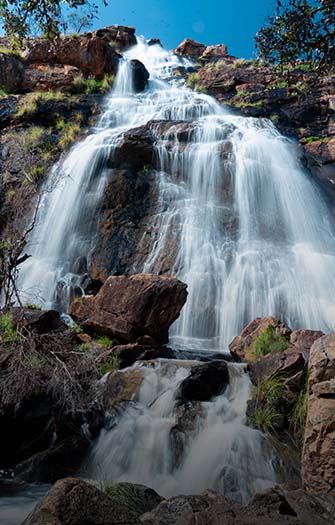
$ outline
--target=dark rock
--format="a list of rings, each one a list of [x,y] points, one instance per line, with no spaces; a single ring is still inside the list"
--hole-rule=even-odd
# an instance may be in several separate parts
[[[139,170],[146,166],[151,166],[153,161],[154,145],[156,140],[151,130],[146,126],[141,126],[141,127],[133,129],[124,133],[123,138],[119,145],[112,151],[110,162],[111,167],[126,168],[131,168],[137,170]]]
[[[96,31],[96,36],[102,39],[108,43],[114,45],[118,51],[124,51],[135,45],[136,45],[137,41],[135,35],[135,28],[133,27],[118,25],[112,25]]]
[[[220,394],[225,390],[229,383],[229,374],[227,364],[223,361],[211,361],[211,362],[196,366],[192,368],[191,373],[187,378],[182,381],[178,392],[177,397],[185,400],[206,401],[210,400],[211,398]]]
[[[130,366],[138,360],[151,360],[160,358],[171,359],[175,358],[175,354],[170,348],[157,346],[153,347],[145,344],[133,343],[134,344],[112,346],[113,348],[102,354],[99,357],[98,363],[106,361],[115,357],[118,365],[118,369],[126,368]]]
[[[15,476],[19,479],[29,483],[37,482],[40,483],[53,483],[64,477],[76,474],[84,459],[90,444],[89,440],[79,436],[74,436],[63,441],[58,444],[43,451],[35,454],[16,466],[14,470]]]
[[[149,73],[145,67],[143,63],[138,60],[134,59],[135,60],[131,60],[131,67],[133,78],[133,88],[136,93],[141,92],[146,88],[149,77]]]
[[[44,334],[55,330],[67,328],[61,319],[59,312],[52,310],[38,310],[26,308],[13,307],[10,311],[14,324],[27,328],[40,334]]]
[[[25,74],[25,66],[23,62],[17,58],[11,55],[8,55],[4,53],[0,53],[0,85],[7,91],[11,93],[16,93],[20,91]]]
[[[21,84],[20,92],[43,91],[59,91],[72,93],[75,89],[74,82],[75,79],[81,76],[81,72],[79,68],[67,65],[42,65],[36,66],[28,66],[25,71],[24,78]]]
[[[120,495],[119,501],[115,496],[118,485],[114,489],[114,496],[110,497],[95,487],[82,480],[74,478],[67,478],[58,481],[51,489],[42,501],[21,525],[116,525],[138,523],[138,515],[145,508],[151,508],[153,501],[158,501],[159,496],[154,497],[149,493],[150,489],[145,490],[141,488],[131,490],[127,486],[118,490]]]
[[[249,363],[250,375],[254,384],[257,384],[261,381],[279,373],[285,374],[286,381],[289,381],[299,373],[303,371],[307,363],[307,361],[303,351],[297,351],[290,349],[283,352],[269,354],[254,361]],[[296,390],[300,390],[301,386],[300,382],[295,378],[297,383]]]
[[[163,47],[160,39],[156,38],[152,38],[154,39],[151,39],[147,42],[149,46],[158,45],[162,47]]]
[[[163,343],[167,342],[167,333],[170,326],[178,317],[187,297],[186,285],[173,278],[162,277],[152,274],[140,274],[132,276],[119,276],[109,277],[97,295],[84,297],[79,301],[72,303],[69,309],[70,314],[85,330],[98,332],[106,334],[125,342],[132,342],[142,335],[150,335],[159,342]]]
[[[123,411],[130,401],[137,401],[139,390],[143,380],[143,372],[138,368],[132,368],[125,371],[114,371],[109,374],[103,386],[102,399],[104,409],[112,413],[118,413]]]

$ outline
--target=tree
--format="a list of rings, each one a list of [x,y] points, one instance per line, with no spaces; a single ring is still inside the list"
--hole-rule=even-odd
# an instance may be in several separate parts
[[[87,0],[0,0],[0,15],[6,35],[10,36],[13,43],[20,43],[25,38],[29,36],[43,35],[52,40],[54,42],[62,31],[66,31],[69,27],[69,21],[74,18],[73,13],[80,13],[80,17],[86,20],[86,25],[97,16],[98,5]],[[103,4],[107,6],[107,1],[103,0]]]
[[[288,0],[284,3],[280,0],[276,0],[276,9],[274,14],[268,18],[267,23],[263,28],[259,30],[255,38],[257,48],[261,57],[271,63],[287,64],[302,61],[314,65],[318,68],[335,69],[335,0]]]

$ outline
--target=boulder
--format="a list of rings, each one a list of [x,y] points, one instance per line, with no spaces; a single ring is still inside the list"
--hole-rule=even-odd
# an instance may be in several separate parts
[[[335,494],[335,457],[334,453],[335,447],[335,334],[330,334],[316,340],[310,351],[309,362],[309,390],[308,407],[304,438],[302,458],[302,475],[304,487],[310,492],[324,492]]]
[[[189,38],[185,38],[178,46],[175,51],[176,55],[180,55],[188,58],[195,59],[199,58],[205,51],[207,47],[203,44]]]
[[[213,362],[206,363],[192,367],[190,375],[185,379],[181,383],[176,397],[189,401],[209,401],[211,398],[220,394],[225,390],[229,383],[229,376],[228,367],[225,361],[211,361]]]
[[[217,44],[219,45],[215,45],[207,46],[201,56],[201,61],[210,62],[215,62],[219,60],[221,60],[227,57],[228,55],[228,50],[227,45],[223,44]]]
[[[154,38],[150,39],[147,43],[148,43],[148,46],[159,45],[161,47],[163,47],[160,39],[156,38]]]
[[[250,375],[252,382],[256,385],[261,381],[269,378],[275,375],[282,374],[286,377],[285,382],[289,384],[292,389],[299,391],[302,385],[303,373],[307,362],[307,358],[302,351],[296,351],[289,349],[282,352],[269,354],[254,361],[249,364]]]
[[[112,487],[110,496],[102,491],[80,479],[72,478],[65,478],[57,482],[51,489],[42,501],[21,525],[116,525],[129,525],[133,523],[138,523],[138,516],[144,512],[150,510],[163,499],[151,489],[137,485],[125,484],[118,484]]]
[[[135,342],[138,337],[148,334],[162,344],[168,341],[168,330],[170,326],[179,316],[181,310],[186,301],[187,293],[187,285],[176,279],[167,277],[162,277],[152,274],[139,274],[131,276],[113,276],[108,278],[96,296],[87,296],[78,301],[73,302],[70,306],[69,313],[85,330],[103,333],[116,338],[123,342]]]
[[[149,77],[149,73],[143,63],[136,59],[130,61],[133,80],[133,88],[136,93],[142,92],[146,87],[148,82]]]
[[[312,330],[296,330],[291,333],[290,338],[290,343],[294,348],[296,350],[302,352],[307,360],[308,358],[310,349],[315,341],[321,337],[325,335],[322,331]]]
[[[112,371],[107,377],[102,388],[102,402],[105,410],[114,413],[122,412],[129,402],[137,400],[140,388],[143,381],[143,371],[139,368],[132,368],[125,371]]]
[[[64,329],[67,327],[61,319],[59,312],[52,310],[40,310],[27,308],[13,307],[10,311],[14,324],[34,331],[40,334],[45,334],[54,330]]]
[[[170,348],[136,343],[131,343],[127,345],[117,345],[100,355],[97,364],[105,361],[112,360],[114,356],[119,370],[130,366],[138,360],[143,360],[143,361],[161,358],[172,359],[176,356]]]
[[[116,49],[121,52],[126,50],[135,45],[136,45],[137,41],[135,35],[135,28],[133,27],[118,25],[112,25],[98,30],[94,33],[97,37],[101,38],[111,45],[115,46]]]
[[[283,324],[272,317],[258,317],[247,325],[242,331],[240,335],[235,337],[229,345],[229,351],[237,361],[248,360],[248,353],[252,350],[252,346],[255,340],[271,325],[276,328],[276,335],[288,337],[292,331]]]
[[[85,76],[92,75],[98,77],[107,74],[115,74],[117,70],[120,56],[105,39],[99,37],[91,33],[85,33],[75,38],[68,36],[64,36],[60,38],[56,45],[46,39],[40,38],[30,39],[23,55],[27,64],[53,64],[72,65],[82,71]]]
[[[74,92],[74,79],[81,76],[81,71],[76,67],[69,65],[52,65],[40,64],[42,65],[28,66],[25,71],[24,78],[21,85],[21,91],[25,92],[38,91],[51,91]]]
[[[2,88],[11,93],[15,93],[20,91],[21,87],[25,74],[25,66],[23,62],[14,56],[3,53],[0,53],[0,84]]]
[[[154,150],[154,145],[156,140],[151,130],[146,126],[142,126],[138,128],[135,128],[124,133],[122,138],[116,148],[111,152],[110,165],[111,167],[128,168],[139,170],[146,166],[152,165]]]

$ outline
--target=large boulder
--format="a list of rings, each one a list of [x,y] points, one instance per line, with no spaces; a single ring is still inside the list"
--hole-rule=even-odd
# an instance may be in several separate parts
[[[70,65],[52,65],[40,64],[42,65],[28,66],[26,69],[23,81],[21,87],[21,91],[25,92],[38,91],[53,91],[72,92],[75,90],[75,86],[74,82],[76,78],[80,78],[81,72],[78,68]]]
[[[21,328],[23,327],[41,334],[49,333],[54,330],[64,329],[67,327],[61,319],[59,312],[52,310],[42,310],[26,307],[22,308],[18,307],[14,307],[10,309],[10,314],[13,320],[13,323]]]
[[[314,343],[310,351],[309,364],[309,389],[308,408],[304,439],[302,459],[302,475],[305,488],[310,491],[317,492],[325,492],[335,494],[335,457],[334,453],[335,447],[335,334],[330,334],[319,339]]]
[[[117,147],[111,152],[110,165],[111,167],[126,168],[132,168],[136,170],[139,170],[146,166],[150,166],[152,164],[154,153],[154,145],[156,140],[151,130],[146,126],[142,126],[130,130],[124,133]]]
[[[225,59],[228,55],[228,50],[227,45],[223,44],[217,44],[219,45],[215,45],[207,46],[205,50],[202,54],[201,57],[201,61],[210,62],[215,62],[219,60]]]
[[[135,35],[135,28],[133,27],[118,25],[113,25],[97,30],[95,34],[97,37],[101,38],[111,45],[115,46],[116,49],[121,52],[124,51],[133,46],[136,45],[137,41]]]
[[[131,64],[131,68],[133,79],[133,88],[136,93],[143,91],[147,85],[148,80],[150,75],[143,63],[136,59],[132,59],[130,63]]]
[[[229,383],[229,376],[228,367],[225,361],[213,361],[211,362],[197,365],[192,368],[189,376],[181,382],[178,392],[177,397],[188,401],[209,401],[211,398],[220,394],[225,390]]]
[[[189,38],[185,38],[178,46],[175,51],[176,55],[180,55],[188,58],[195,59],[199,58],[204,52],[206,50],[206,46],[203,44]]]
[[[117,525],[129,525],[133,523],[139,523],[138,518],[143,513],[152,509],[163,499],[151,489],[139,485],[125,484],[118,484],[103,492],[82,480],[74,478],[65,478],[57,482],[51,489],[42,501],[21,525]]]
[[[2,88],[6,89],[9,93],[14,93],[20,90],[24,78],[25,72],[25,66],[23,62],[14,56],[4,53],[0,53],[0,84]]]
[[[97,295],[84,297],[70,305],[69,313],[77,323],[81,325],[85,330],[103,333],[116,338],[123,342],[133,342],[141,336],[149,335],[159,342],[164,343],[168,341],[168,330],[170,326],[179,316],[181,310],[186,301],[187,293],[187,285],[176,279],[167,277],[162,277],[152,274],[140,274],[131,276],[115,276],[109,277]]]

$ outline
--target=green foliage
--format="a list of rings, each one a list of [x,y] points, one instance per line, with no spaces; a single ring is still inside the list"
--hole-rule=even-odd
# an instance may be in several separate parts
[[[281,415],[280,411],[278,409],[279,402],[285,395],[284,379],[282,376],[274,375],[259,381],[257,386],[253,391],[252,397],[255,401],[255,407],[252,416],[252,420],[255,426],[266,432],[274,432],[276,422]]]
[[[81,344],[79,348],[81,349],[79,350],[86,352],[90,350],[91,349],[91,345],[88,343],[85,343]]]
[[[23,182],[24,184],[28,184],[28,183],[32,184],[36,184],[40,183],[43,178],[45,172],[45,168],[43,166],[39,165],[35,165],[26,173]]]
[[[58,144],[61,149],[66,149],[75,142],[78,137],[81,128],[79,122],[66,122],[63,120],[58,121],[56,126],[59,131],[61,131],[61,135],[58,141]]]
[[[296,90],[302,94],[306,94],[308,93],[310,89],[308,85],[302,81],[298,81],[294,86]]]
[[[329,142],[330,138],[326,137],[321,138],[321,137],[314,136],[310,136],[306,138],[307,145],[308,144],[315,142],[319,142],[324,143]]]
[[[17,331],[15,326],[13,322],[12,316],[9,314],[2,314],[0,317],[0,327],[1,341],[5,343],[9,343],[15,341],[17,337]]]
[[[107,373],[114,370],[118,370],[119,369],[121,360],[119,352],[113,352],[113,354],[100,363],[98,367],[98,371],[101,378],[102,377]]]
[[[188,75],[186,82],[186,86],[192,89],[193,89],[200,79],[200,77],[199,73],[190,73],[192,74]]]
[[[93,78],[86,78],[86,79],[81,76],[76,77],[73,82],[74,91],[77,93],[94,94],[104,94],[110,91],[113,85],[115,79],[115,75],[106,75],[100,80]]]
[[[42,311],[42,308],[40,306],[33,303],[28,303],[24,305],[24,309],[25,308],[32,310],[38,311]]]
[[[275,430],[274,426],[276,421],[280,415],[278,411],[274,407],[270,406],[266,406],[262,407],[257,407],[254,412],[252,419],[255,426],[260,429],[264,432],[269,433],[273,433]]]
[[[270,119],[275,125],[278,124],[279,120],[279,116],[275,114],[271,114],[273,115],[270,115]]]
[[[22,60],[22,56],[20,52],[20,51],[10,48],[2,46],[0,46],[0,53],[12,56],[20,60]],[[0,8],[0,14],[1,12],[1,6]]]
[[[81,326],[80,326],[76,323],[74,322],[72,327],[75,331],[77,334],[81,334],[85,332],[84,331]]]
[[[108,347],[114,344],[115,344],[115,340],[106,335],[103,334],[103,335],[98,336],[95,340],[97,343]]]
[[[4,31],[7,35],[11,37],[12,46],[15,47],[19,46],[23,39],[31,35],[42,35],[55,42],[62,31],[66,31],[70,25],[79,24],[79,28],[90,25],[92,21],[97,17],[98,5],[92,1],[87,0],[3,0],[0,4],[0,17]],[[103,4],[107,6],[107,0],[103,0]]]
[[[269,325],[254,341],[252,345],[251,350],[248,354],[248,360],[251,361],[264,356],[270,353],[281,352],[285,350],[288,346],[288,341],[282,336],[277,336],[275,326]]]
[[[49,101],[58,101],[63,99],[65,95],[60,92],[33,92],[23,97],[19,102],[15,116],[18,117],[28,117],[32,115],[38,111],[41,105]]]
[[[265,26],[258,31],[255,40],[261,57],[272,63],[287,64],[298,64],[301,60],[304,64],[315,65],[319,68],[330,69],[335,69],[335,48],[334,44],[335,22],[335,11],[334,0],[289,0],[285,2],[277,0],[275,13],[269,17]]]

